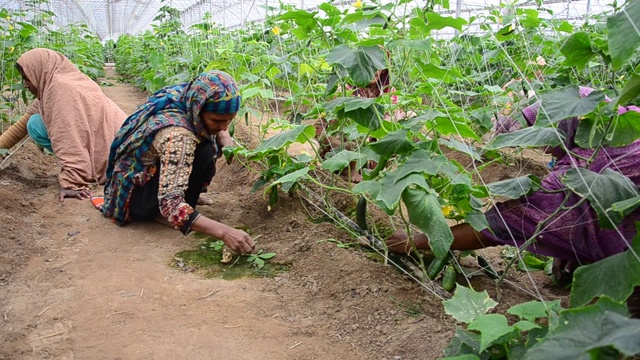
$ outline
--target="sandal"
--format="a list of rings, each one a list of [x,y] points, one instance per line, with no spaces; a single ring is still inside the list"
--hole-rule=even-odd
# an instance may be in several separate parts
[[[91,201],[94,206],[98,211],[102,211],[102,209],[104,202],[104,197],[102,196],[95,196],[90,198]]]

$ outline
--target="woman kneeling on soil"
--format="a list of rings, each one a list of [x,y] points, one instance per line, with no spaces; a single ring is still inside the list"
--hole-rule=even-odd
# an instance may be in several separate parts
[[[125,113],[105,95],[97,84],[85,75],[63,55],[54,51],[40,48],[31,50],[23,54],[17,61],[16,66],[22,77],[26,88],[38,98],[27,108],[27,115],[6,131],[0,139],[0,148],[10,148],[28,134],[40,146],[54,153],[61,163],[61,170],[58,177],[61,188],[60,202],[66,197],[73,198],[87,199],[91,196],[89,185],[93,183],[103,184],[106,180],[105,174],[110,145],[115,135],[126,117]]]
[[[558,126],[566,135],[565,144],[546,150],[558,159],[551,172],[542,181],[542,189],[527,196],[497,204],[485,213],[489,226],[488,230],[476,231],[467,223],[459,224],[452,227],[453,237],[452,250],[471,250],[500,245],[521,246],[535,234],[538,224],[553,216],[553,220],[549,221],[536,237],[535,243],[526,249],[531,252],[555,258],[553,272],[560,284],[569,282],[578,264],[592,263],[627,250],[636,232],[635,222],[640,221],[640,208],[634,211],[624,219],[617,229],[604,229],[600,227],[595,211],[587,201],[572,210],[561,210],[556,213],[559,208],[572,208],[581,198],[566,187],[561,180],[567,171],[578,166],[599,173],[609,168],[629,178],[636,186],[640,186],[640,139],[624,147],[602,147],[588,165],[584,159],[590,159],[594,154],[594,149],[580,149],[574,141],[579,120],[575,117],[559,122]],[[386,240],[390,251],[406,253],[412,248],[405,233],[399,231]],[[521,111],[529,126],[534,125],[540,104],[537,103]],[[428,249],[428,239],[424,233],[413,237],[416,249]],[[619,113],[630,111],[640,112],[640,107],[619,107]],[[580,87],[580,96],[585,97],[594,89]],[[640,316],[640,304],[630,304],[630,309]],[[637,288],[634,300],[640,295]],[[514,126],[506,126],[513,130]]]
[[[227,129],[240,107],[241,98],[236,82],[229,74],[219,71],[211,71],[198,75],[192,82],[164,88],[155,93],[126,120],[111,146],[105,191],[104,203],[100,206],[101,199],[94,198],[94,204],[100,207],[103,214],[120,226],[134,220],[149,220],[154,219],[169,223],[184,234],[192,230],[220,238],[230,249],[240,253],[251,253],[255,246],[251,237],[246,233],[201,215],[195,208],[201,191],[211,180],[215,174],[215,163],[221,152],[222,147],[232,145],[233,141]]]

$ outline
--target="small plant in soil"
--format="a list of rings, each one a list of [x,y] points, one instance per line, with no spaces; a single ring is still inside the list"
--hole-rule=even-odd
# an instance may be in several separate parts
[[[247,262],[253,265],[254,267],[258,269],[262,269],[266,264],[265,260],[269,260],[277,255],[276,253],[265,253],[264,254],[262,250],[260,250],[256,253],[247,255]]]
[[[193,235],[196,239],[201,239],[202,243],[194,249],[179,252],[173,257],[177,260],[172,263],[172,266],[178,266],[185,269],[194,269],[200,272],[204,277],[211,278],[221,278],[227,280],[232,280],[244,277],[272,277],[288,271],[288,266],[281,264],[276,264],[268,261],[277,255],[274,253],[265,253],[261,250],[254,254],[243,256],[237,255],[230,261],[224,261],[224,243],[219,239],[202,234],[197,233]],[[240,261],[244,258],[247,261]]]

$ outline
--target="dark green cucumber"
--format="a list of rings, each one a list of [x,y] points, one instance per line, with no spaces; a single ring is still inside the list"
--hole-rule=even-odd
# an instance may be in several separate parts
[[[365,197],[364,196],[359,199],[359,200],[356,207],[356,222],[362,231],[367,231],[368,227],[366,215],[367,201]]]
[[[451,258],[451,253],[447,252],[446,256],[443,258],[435,258],[429,265],[427,269],[427,275],[429,279],[434,280],[442,270],[449,262]]]
[[[447,291],[451,291],[454,289],[456,282],[457,272],[455,268],[455,266],[449,265],[445,270],[442,279],[442,287]]]
[[[477,257],[478,263],[482,269],[489,277],[493,279],[498,279],[500,276],[498,274],[491,266],[484,257],[483,257],[479,255]]]
[[[277,185],[276,185],[271,188],[269,203],[270,206],[275,204],[278,200],[278,192]]]

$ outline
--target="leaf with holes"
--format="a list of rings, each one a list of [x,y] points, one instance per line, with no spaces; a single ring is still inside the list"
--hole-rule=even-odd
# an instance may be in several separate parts
[[[443,302],[446,313],[459,321],[466,323],[470,323],[471,322],[480,316],[485,314],[499,304],[490,298],[486,290],[478,292],[458,284],[454,294],[452,298]]]

